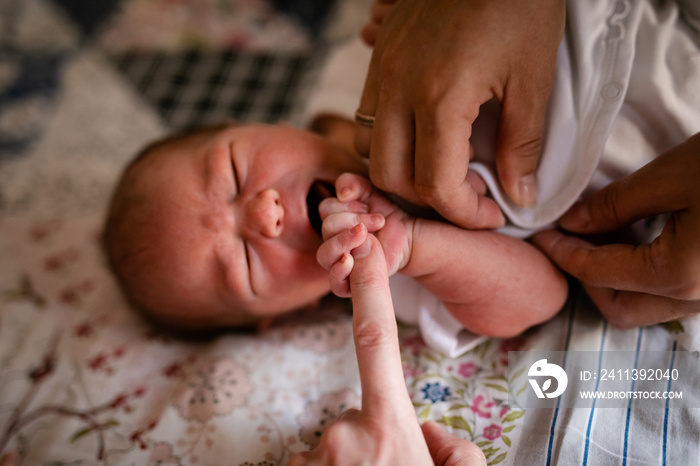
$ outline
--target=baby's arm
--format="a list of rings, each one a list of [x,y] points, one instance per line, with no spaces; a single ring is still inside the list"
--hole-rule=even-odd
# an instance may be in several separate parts
[[[470,231],[446,223],[410,217],[379,194],[363,178],[343,175],[336,184],[342,201],[327,200],[322,204],[325,242],[319,251],[319,263],[331,271],[330,279],[334,293],[348,297],[349,291],[346,279],[352,267],[352,259],[349,252],[363,243],[368,231],[375,231],[387,254],[390,274],[397,271],[414,278],[441,300],[452,314],[465,328],[480,334],[505,337],[516,335],[533,325],[543,322],[553,316],[562,307],[567,295],[567,284],[563,276],[541,252],[526,242],[490,231]],[[371,213],[378,211],[384,216],[384,223],[368,224],[350,229],[358,223],[366,221]],[[366,213],[355,214],[360,203],[367,206]],[[349,195],[341,196],[345,187],[351,187]],[[382,200],[396,210],[389,210]]]
[[[441,299],[452,315],[466,328],[478,334],[500,337],[514,336],[532,326],[547,320],[558,312],[566,300],[568,289],[566,279],[541,252],[527,242],[491,231],[483,230],[465,230],[451,224],[418,219],[414,230],[410,260],[400,272],[417,280],[426,288]]]

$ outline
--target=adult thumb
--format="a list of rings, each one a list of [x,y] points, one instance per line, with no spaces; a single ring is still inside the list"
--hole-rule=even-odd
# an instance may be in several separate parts
[[[433,421],[427,421],[422,426],[422,430],[432,458],[435,465],[440,466],[486,466],[486,459],[482,451],[473,443],[452,435]]]
[[[510,198],[517,204],[523,207],[534,207],[537,202],[537,189],[536,172],[542,154],[545,122],[549,89],[546,95],[534,90],[527,94],[523,88],[519,96],[517,91],[508,93],[502,103],[496,154],[496,161],[499,178],[504,189]]]
[[[12,451],[6,453],[0,457],[0,466],[16,466],[18,463],[18,457],[16,453]]]

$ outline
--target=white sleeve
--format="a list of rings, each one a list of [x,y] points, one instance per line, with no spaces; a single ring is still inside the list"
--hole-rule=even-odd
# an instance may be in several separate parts
[[[463,328],[461,324],[453,317],[439,299],[429,292],[413,279],[398,274],[390,277],[390,284],[395,313],[398,319],[407,324],[418,325],[422,338],[429,347],[450,357],[457,357],[473,348],[489,338],[477,335]]]

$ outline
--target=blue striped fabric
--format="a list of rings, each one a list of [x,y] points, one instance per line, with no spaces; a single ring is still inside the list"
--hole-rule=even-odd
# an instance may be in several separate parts
[[[665,407],[653,406],[630,399],[625,408],[604,408],[593,405],[590,409],[561,407],[559,402],[554,409],[529,409],[525,415],[521,434],[509,459],[512,464],[537,465],[676,465],[699,464],[700,452],[700,409],[674,409],[666,402]],[[675,352],[689,350],[681,343],[682,335],[673,333],[659,326],[640,328],[623,331],[612,328],[605,322],[582,291],[574,292],[566,310],[540,330],[536,349],[556,351],[600,351],[599,368],[606,368],[605,351],[635,351],[633,368],[639,368],[641,353],[647,351],[673,352],[666,363],[669,370],[676,367]],[[630,381],[629,390],[673,390],[673,380],[661,387],[650,382]],[[559,363],[566,370],[567,359],[565,355]]]

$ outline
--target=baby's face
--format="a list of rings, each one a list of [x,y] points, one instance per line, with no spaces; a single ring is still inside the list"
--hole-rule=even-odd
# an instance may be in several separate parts
[[[157,317],[174,319],[183,324],[217,326],[241,324],[301,307],[314,301],[329,292],[327,273],[316,262],[316,252],[322,240],[309,218],[309,211],[317,210],[319,199],[306,200],[320,185],[331,186],[342,172],[366,173],[365,163],[315,134],[285,126],[231,126],[218,132],[208,133],[160,148],[143,162],[140,182],[144,183],[153,207],[147,230],[153,235],[148,298],[163,314]]]

